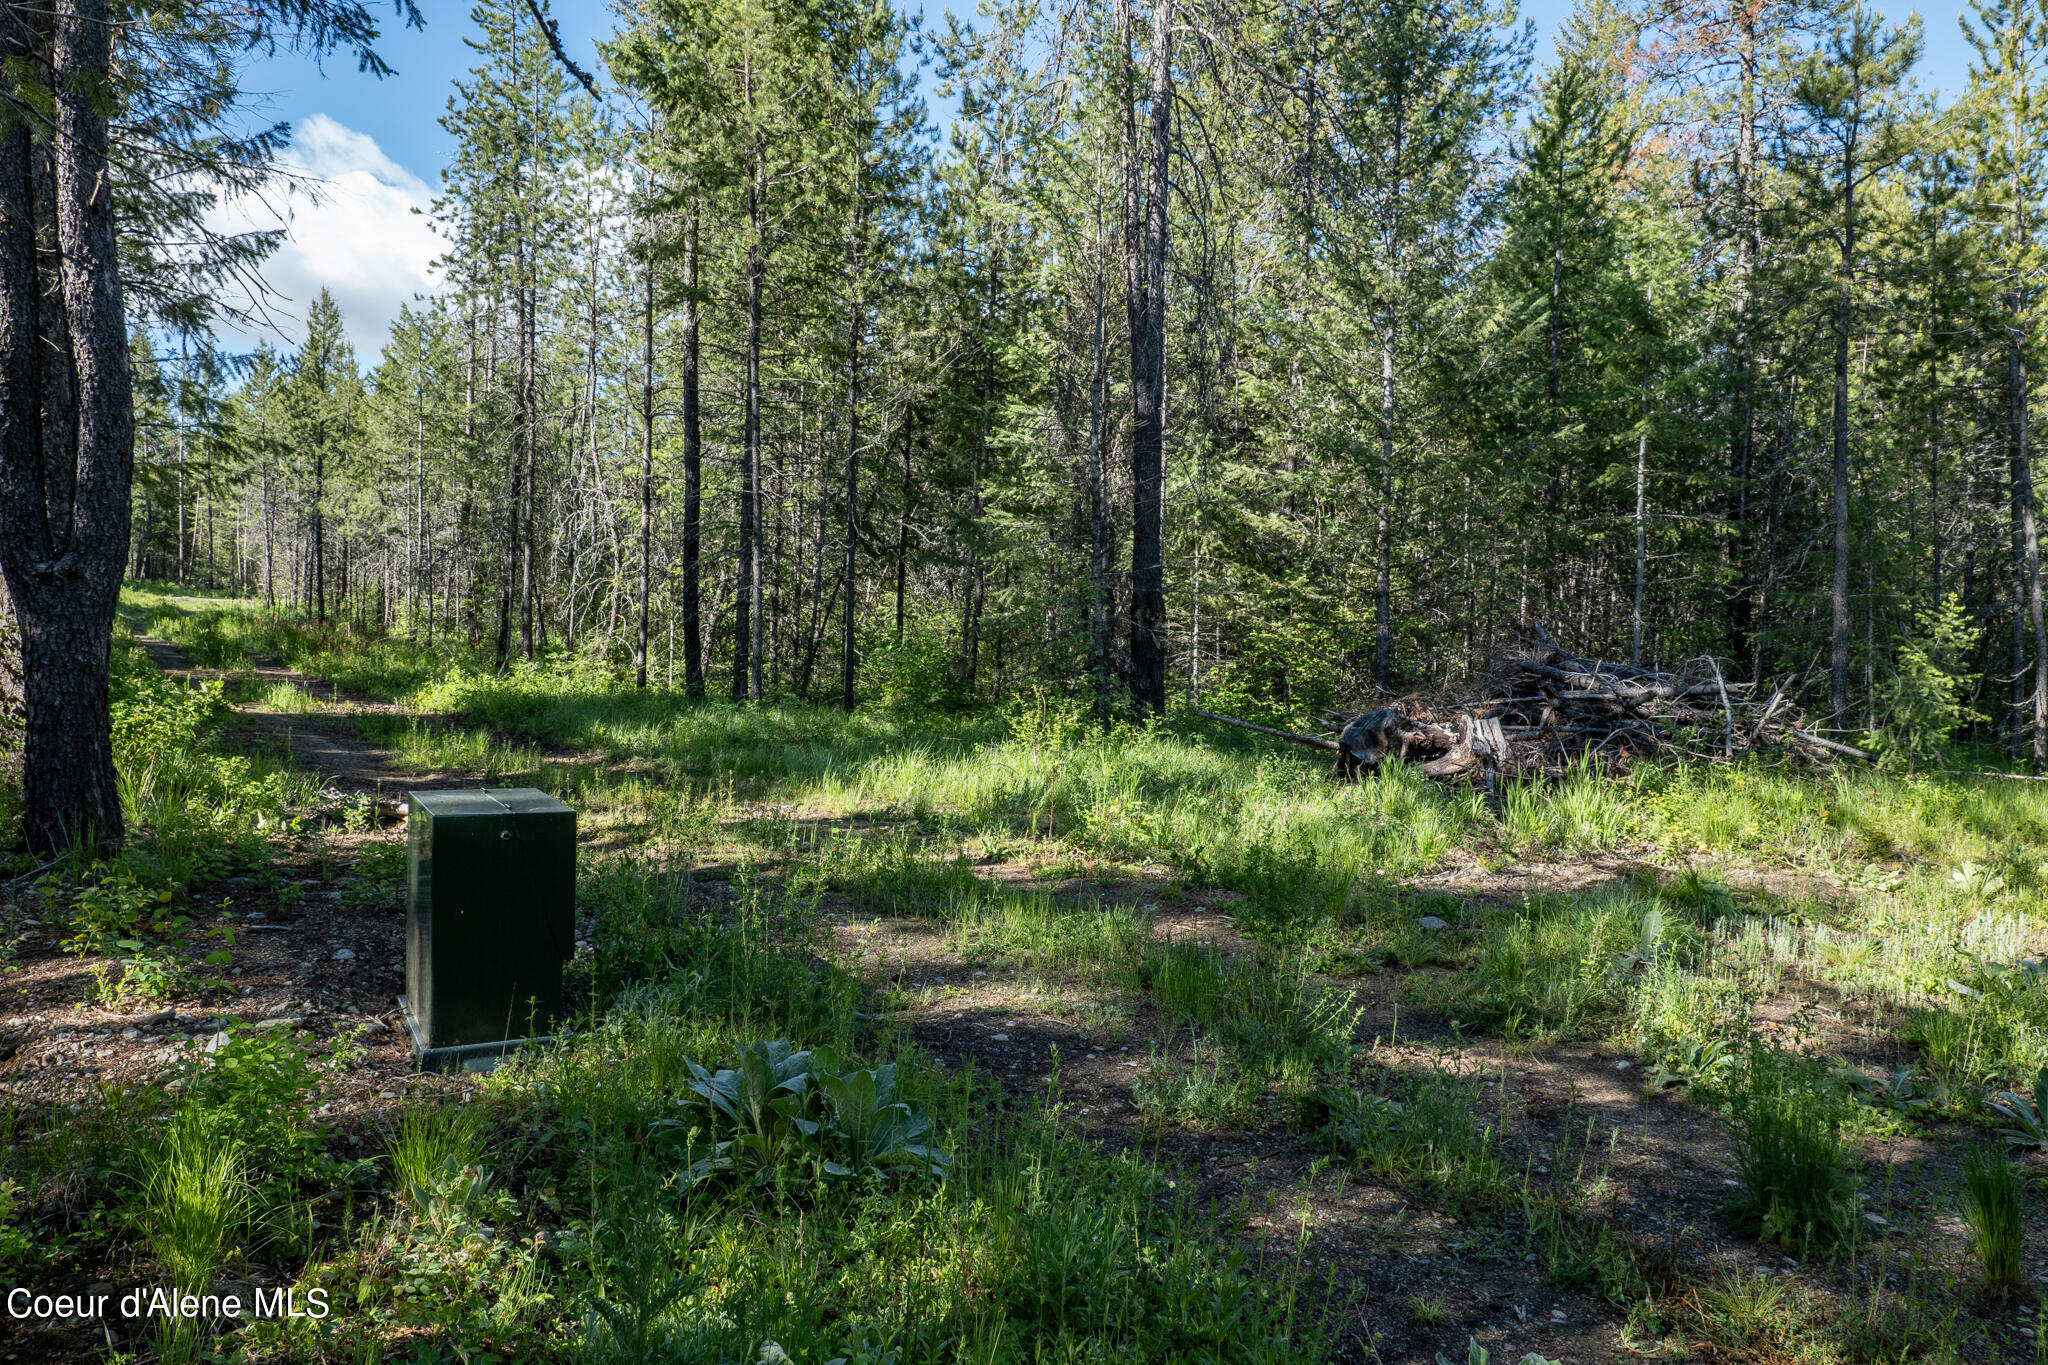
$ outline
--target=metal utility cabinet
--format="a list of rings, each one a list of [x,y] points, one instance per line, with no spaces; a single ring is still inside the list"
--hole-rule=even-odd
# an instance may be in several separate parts
[[[404,1010],[420,1062],[425,1069],[485,1069],[506,1051],[551,1032],[561,1011],[563,963],[574,953],[575,811],[537,789],[488,789],[408,792],[408,908]]]

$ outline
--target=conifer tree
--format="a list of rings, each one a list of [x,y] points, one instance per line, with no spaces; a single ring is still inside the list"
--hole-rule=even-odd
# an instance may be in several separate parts
[[[1850,486],[1851,476],[1850,351],[1859,300],[1858,280],[1867,246],[1859,234],[1859,193],[1905,153],[1901,101],[1907,74],[1920,49],[1918,18],[1887,33],[1880,18],[1855,0],[1823,48],[1805,58],[1795,89],[1809,153],[1793,162],[1825,207],[1824,231],[1836,251],[1830,318],[1834,337],[1830,430],[1832,534],[1830,716],[1837,729],[1849,719],[1850,615]]]
[[[2048,7],[2037,0],[1970,0],[1974,21],[1964,18],[1964,34],[1975,50],[1968,101],[1970,151],[1977,167],[1975,194],[1978,214],[1991,241],[1997,279],[2011,513],[2012,611],[2012,683],[2011,732],[2016,753],[2023,728],[2032,728],[2031,763],[2036,776],[2048,771],[2048,628],[2044,628],[2036,488],[2031,457],[2030,404],[2031,360],[2039,353],[2042,329],[2039,275],[2043,265],[2044,193],[2048,193],[2048,105],[2037,69],[2048,46]],[[2025,678],[2029,633],[2033,657],[2031,689]]]

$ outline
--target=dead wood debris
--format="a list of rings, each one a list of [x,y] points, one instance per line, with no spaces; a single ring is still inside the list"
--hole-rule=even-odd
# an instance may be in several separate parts
[[[1424,775],[1441,782],[1481,783],[1491,796],[1497,779],[1561,775],[1573,762],[1618,768],[1644,757],[1677,756],[1724,760],[1755,752],[1796,752],[1817,760],[1843,757],[1872,761],[1873,754],[1814,734],[1782,688],[1727,680],[1711,656],[1688,661],[1673,671],[1584,658],[1563,650],[1539,624],[1535,637],[1475,682],[1470,695],[1454,699],[1411,698],[1361,712],[1326,712],[1320,717],[1328,728],[1320,735],[1299,734],[1205,711],[1203,717],[1333,753],[1333,779],[1352,781],[1392,757],[1415,763]]]

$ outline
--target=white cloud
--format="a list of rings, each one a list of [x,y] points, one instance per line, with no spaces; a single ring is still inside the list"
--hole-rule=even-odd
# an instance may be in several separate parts
[[[333,294],[362,365],[372,366],[401,304],[439,289],[439,273],[431,264],[446,249],[425,215],[433,194],[426,182],[387,156],[374,139],[320,113],[299,123],[292,147],[280,158],[294,179],[267,192],[221,205],[210,217],[211,226],[229,231],[286,227],[288,236],[260,270],[271,292],[265,307],[271,326],[222,327],[225,336],[251,344],[266,336],[274,345],[293,347],[303,338],[305,313],[323,285]]]

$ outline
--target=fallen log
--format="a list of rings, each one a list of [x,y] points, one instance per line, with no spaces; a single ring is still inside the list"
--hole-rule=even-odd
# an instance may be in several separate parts
[[[1332,751],[1341,751],[1341,745],[1335,741],[1291,732],[1215,713],[1199,710],[1195,713],[1203,718],[1294,742],[1307,746]]]
[[[1873,763],[1879,761],[1877,756],[1861,749],[1817,736],[1803,730],[1793,728],[1789,732],[1793,738],[1828,752],[1835,753]]]

